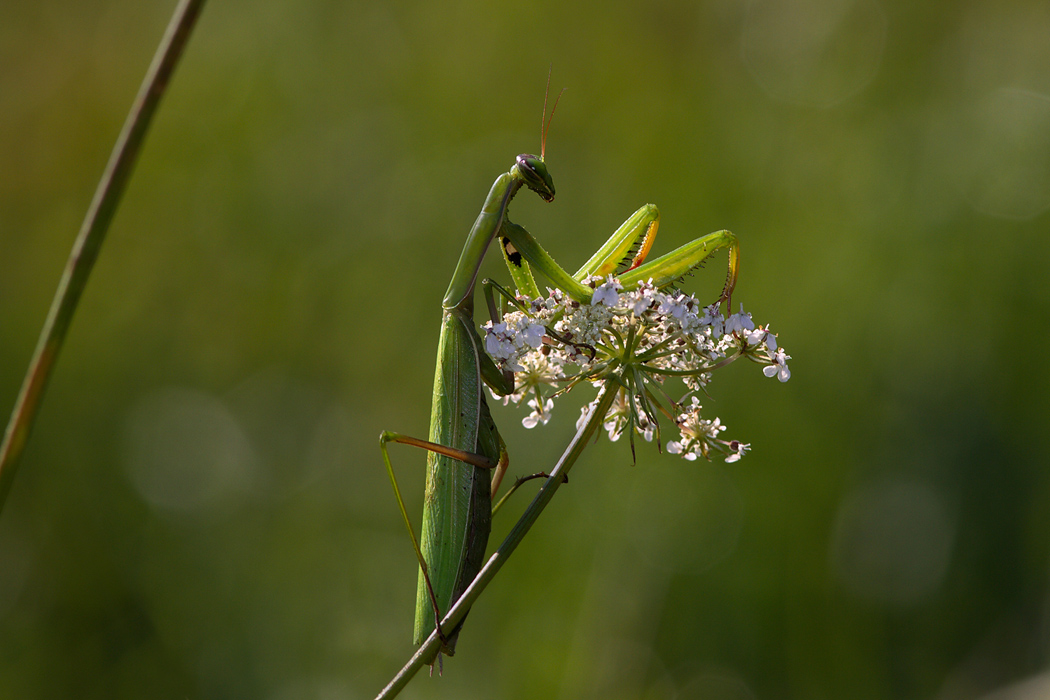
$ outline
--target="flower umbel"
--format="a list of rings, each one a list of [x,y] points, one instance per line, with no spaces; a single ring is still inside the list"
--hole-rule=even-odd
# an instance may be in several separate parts
[[[626,291],[614,276],[586,280],[595,291],[589,304],[575,301],[560,290],[550,290],[547,299],[518,298],[519,310],[506,314],[499,323],[488,322],[484,327],[486,349],[502,368],[515,371],[516,393],[502,400],[526,404],[533,410],[522,422],[528,429],[548,422],[556,398],[585,382],[598,386],[610,381],[619,386],[619,394],[602,422],[613,442],[627,432],[633,453],[635,433],[660,445],[659,413],[675,424],[681,436],[667,443],[667,451],[690,460],[722,454],[726,462],[737,462],[750,448],[749,444],[721,437],[726,428],[718,418],[702,418],[698,392],[705,392],[714,371],[742,357],[763,365],[764,374],[784,382],[790,378],[786,355],[768,326],[759,327],[743,309],[725,319],[716,304],[703,307],[694,296],[656,288],[650,280]],[[686,389],[677,401],[668,394],[667,379],[680,378]],[[595,408],[593,402],[584,408],[578,424],[586,421]]]

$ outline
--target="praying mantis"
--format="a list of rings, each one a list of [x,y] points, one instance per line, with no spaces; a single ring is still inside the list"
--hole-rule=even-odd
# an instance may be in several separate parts
[[[625,290],[646,284],[658,289],[670,287],[720,249],[729,248],[729,267],[726,282],[718,301],[729,304],[738,274],[739,250],[735,236],[727,230],[709,234],[645,264],[660,222],[657,207],[646,204],[629,217],[578,271],[570,275],[547,253],[527,230],[507,219],[510,200],[524,186],[551,203],[556,191],[544,160],[548,122],[544,106],[540,156],[521,154],[509,170],[496,178],[467,239],[442,304],[442,320],[436,366],[429,437],[428,441],[384,430],[380,442],[383,459],[419,563],[413,643],[421,644],[439,624],[441,617],[462,594],[480,570],[491,527],[492,500],[508,466],[507,450],[493,421],[483,391],[486,384],[499,396],[514,392],[513,373],[501,370],[486,351],[474,320],[474,290],[481,263],[492,241],[498,238],[512,279],[521,293],[534,298],[541,296],[532,269],[538,270],[555,287],[576,302],[589,304],[596,290],[592,279],[615,274]],[[418,541],[411,525],[389,457],[388,442],[411,445],[428,450],[422,531]],[[442,653],[452,657],[462,622],[453,630],[439,630],[441,645],[427,663],[431,665]],[[490,312],[497,313],[492,294],[495,284],[486,286]],[[549,337],[568,342],[549,327],[544,330]]]

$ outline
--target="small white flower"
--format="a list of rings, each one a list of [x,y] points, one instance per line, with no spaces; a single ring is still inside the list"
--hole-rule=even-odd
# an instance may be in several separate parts
[[[771,357],[773,352],[777,350],[777,344],[776,335],[769,331],[768,326],[764,327],[761,326],[747,333],[746,340],[749,346],[757,345],[761,343],[765,344],[767,351]]]
[[[702,420],[699,422],[702,429],[709,438],[716,438],[718,434],[725,431],[727,427],[720,424],[720,418],[716,417],[712,420]]]
[[[716,339],[720,338],[723,334],[724,324],[725,320],[721,314],[717,303],[704,308],[704,314],[699,320],[700,326],[709,326],[712,330],[712,337]]]
[[[516,357],[518,353],[513,341],[514,335],[506,323],[502,322],[493,325],[491,320],[482,327],[485,333],[485,351],[493,360],[504,363]]]
[[[777,350],[773,357],[772,357],[774,364],[767,366],[763,368],[763,374],[768,377],[776,376],[780,382],[787,382],[790,378],[791,374],[786,361],[790,356],[786,354],[782,348]]]
[[[746,341],[748,345],[756,345],[764,341],[768,334],[766,330],[760,327],[747,334]]]
[[[590,418],[596,407],[597,400],[595,400],[581,408],[581,414],[576,423],[576,430],[581,430]]]
[[[697,454],[693,451],[686,451],[682,442],[676,441],[671,441],[666,445],[667,452],[673,454],[681,454],[683,458],[689,461],[695,461],[697,458]]]
[[[485,333],[485,344],[486,352],[497,361],[506,359],[509,355],[506,352],[505,340],[507,327],[505,322],[494,324],[490,321],[483,326]]]
[[[685,317],[689,309],[688,302],[691,297],[681,294],[675,295],[665,295],[659,308],[659,313],[671,316],[680,321]]]
[[[520,392],[505,395],[501,395],[489,387],[490,394],[495,401],[499,401],[505,406],[513,403],[518,406],[524,398],[524,393],[519,391]]]
[[[652,442],[656,425],[643,416],[637,423],[637,429],[640,435],[648,442]]]
[[[537,349],[541,347],[543,338],[546,332],[545,326],[533,323],[528,323],[522,335],[524,342],[532,348]]]
[[[554,400],[548,399],[541,405],[537,399],[533,398],[528,401],[528,405],[534,410],[529,415],[522,419],[523,426],[527,429],[531,429],[541,424],[544,425],[549,422]]]
[[[726,321],[725,328],[725,333],[729,334],[738,333],[743,334],[744,332],[754,330],[755,326],[750,313],[745,313],[741,304],[739,313],[733,315]]]
[[[728,445],[730,452],[725,459],[725,463],[732,463],[740,460],[746,452],[750,450],[750,444],[741,443],[738,441],[731,441]]]
[[[656,291],[651,278],[646,282],[641,283],[637,289],[631,296],[631,305],[632,314],[637,317],[642,316],[645,312],[653,303],[653,298]]]
[[[609,307],[615,307],[619,300],[618,290],[622,289],[622,285],[610,274],[604,283],[595,289],[591,302],[592,306],[596,306],[602,304]]]

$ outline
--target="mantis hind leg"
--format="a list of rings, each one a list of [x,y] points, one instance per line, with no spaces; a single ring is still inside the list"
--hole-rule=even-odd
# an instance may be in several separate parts
[[[430,577],[430,573],[419,542],[411,523],[389,456],[388,443],[393,442],[417,447],[464,462],[478,468],[494,470],[491,490],[494,495],[506,471],[509,461],[504,444],[489,416],[487,406],[484,402],[482,427],[490,429],[479,430],[478,453],[465,451],[390,431],[381,432],[380,447],[387,472],[400,510],[411,540],[434,612],[436,629],[445,649],[451,650],[454,643],[443,632],[440,624],[442,613]],[[498,459],[494,460],[487,454],[499,454]]]

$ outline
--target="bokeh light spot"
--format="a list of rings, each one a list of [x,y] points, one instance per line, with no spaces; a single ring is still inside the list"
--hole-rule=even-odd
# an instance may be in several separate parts
[[[743,58],[752,76],[771,98],[784,102],[822,108],[834,106],[860,92],[874,77],[880,65],[886,37],[887,22],[884,10],[876,0],[759,0],[750,7],[743,35]]]
[[[858,596],[883,603],[909,603],[934,590],[941,584],[948,566],[954,537],[954,528],[941,494],[929,485],[921,482],[894,478],[861,486],[841,502],[833,537],[831,554],[833,567],[842,582]]]
[[[1023,220],[1032,218],[1050,207],[1050,97],[1026,90],[1004,87],[994,92],[976,106],[966,149],[970,154],[966,162],[964,188],[971,206],[978,211],[994,216]]]
[[[251,447],[239,424],[220,401],[203,393],[185,389],[167,388],[146,396],[133,407],[127,419],[125,438],[125,469],[135,489],[149,504],[165,510],[190,510],[209,505],[224,497],[246,490],[252,477],[254,460]]]

